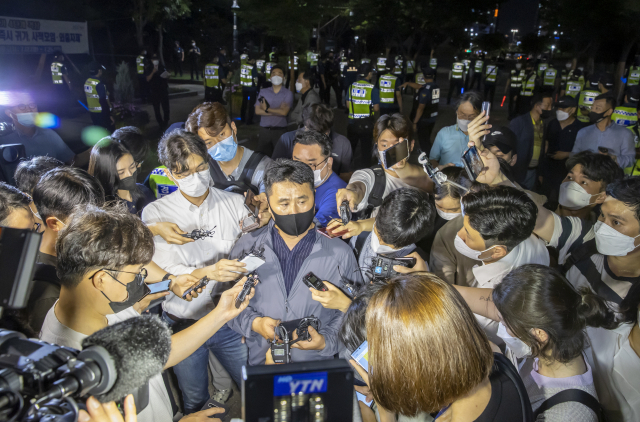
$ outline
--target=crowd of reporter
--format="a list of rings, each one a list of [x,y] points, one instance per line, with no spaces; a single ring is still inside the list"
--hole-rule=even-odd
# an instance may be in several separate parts
[[[219,103],[197,105],[182,128],[167,130],[158,145],[159,166],[143,184],[137,176],[148,142],[137,128],[121,128],[92,147],[88,172],[43,155],[21,162],[15,174],[16,186],[0,184],[0,225],[41,232],[42,239],[27,309],[4,316],[44,341],[79,349],[84,338],[105,327],[144,312],[153,300],[164,298],[159,316],[173,329],[172,350],[165,369],[173,368],[182,396],[183,422],[212,420],[217,410],[200,410],[210,397],[208,366],[226,373],[240,387],[243,365],[273,364],[270,349],[278,323],[311,316],[319,318],[319,329],[309,328],[309,340],[295,343],[290,357],[295,362],[347,358],[366,340],[369,346],[369,374],[351,360],[356,376],[354,388],[367,399],[358,402],[363,420],[478,421],[598,421],[603,413],[610,422],[640,420],[640,249],[640,177],[624,175],[612,157],[583,150],[566,160],[568,174],[560,186],[559,205],[546,209],[546,196],[523,188],[513,175],[513,139],[487,125],[488,117],[469,106],[468,145],[478,148],[484,169],[473,178],[461,167],[435,164],[447,178],[442,184],[431,180],[419,161],[411,122],[401,114],[381,115],[372,127],[373,157],[405,141],[410,154],[395,165],[352,170],[350,144],[332,134],[333,111],[324,104],[304,108],[301,128],[277,142],[273,159],[238,144],[236,125]],[[150,405],[137,414],[137,421],[173,421],[172,394],[159,374],[150,381]],[[238,308],[234,305],[248,274],[241,258],[257,251],[265,262],[254,273],[258,282]],[[396,265],[392,277],[380,278],[373,263],[378,256],[415,259],[412,268]],[[112,404],[101,405],[91,398],[81,421],[121,416]],[[324,281],[325,292],[308,287],[301,279],[311,272]],[[148,294],[147,285],[171,279],[168,292]],[[135,406],[129,398],[124,404],[126,422],[135,420]],[[354,217],[346,224],[342,221],[340,207],[346,201]],[[248,230],[243,226],[254,208],[258,227]],[[209,232],[203,239],[184,237],[196,229]],[[185,295],[203,276],[211,281]],[[247,207],[247,194],[255,195]]]

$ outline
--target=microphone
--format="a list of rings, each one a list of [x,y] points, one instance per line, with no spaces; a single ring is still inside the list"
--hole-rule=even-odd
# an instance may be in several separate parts
[[[76,359],[68,362],[69,371],[46,392],[38,397],[38,402],[71,395],[76,396],[94,395],[101,403],[120,400],[140,387],[145,386],[152,377],[161,373],[168,359],[171,349],[171,332],[167,325],[156,316],[146,315],[129,319],[107,327],[85,338],[82,343],[83,349]]]

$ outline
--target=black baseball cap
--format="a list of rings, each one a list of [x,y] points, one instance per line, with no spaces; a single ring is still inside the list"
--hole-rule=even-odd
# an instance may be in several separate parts
[[[426,77],[427,75],[432,76],[436,74],[436,69],[434,69],[429,66],[425,67],[422,67],[422,69],[423,73]]]
[[[372,68],[370,63],[363,63],[359,66],[358,70],[358,74],[366,77],[372,70],[371,71]]]
[[[485,147],[496,146],[503,154],[507,154],[515,149],[517,141],[516,136],[512,130],[505,126],[490,130],[492,131],[487,136],[483,143]]]
[[[555,103],[556,108],[563,109],[565,108],[576,107],[578,106],[578,102],[576,98],[569,96],[565,95],[565,96],[560,97],[556,104]]]
[[[607,89],[609,89],[613,88],[614,83],[614,79],[612,75],[610,73],[606,73],[601,76],[600,81]]]
[[[601,79],[600,75],[595,74],[591,76],[590,76],[588,80],[588,83],[589,87],[597,90],[599,86],[599,83]]]
[[[627,90],[626,94],[628,101],[632,103],[636,103],[640,102],[640,85],[636,85],[634,86],[628,87]]]

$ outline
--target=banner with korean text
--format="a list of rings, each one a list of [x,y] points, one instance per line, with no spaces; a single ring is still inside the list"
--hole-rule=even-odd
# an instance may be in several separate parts
[[[52,53],[61,51],[67,54],[89,54],[87,22],[56,21],[37,19],[29,19],[0,16],[0,54],[35,54]]]

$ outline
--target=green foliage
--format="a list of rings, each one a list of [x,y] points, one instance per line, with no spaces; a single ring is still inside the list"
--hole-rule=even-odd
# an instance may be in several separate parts
[[[128,64],[124,61],[116,67],[116,77],[114,85],[114,98],[116,103],[125,104],[132,103],[134,98],[134,85],[130,73]]]

